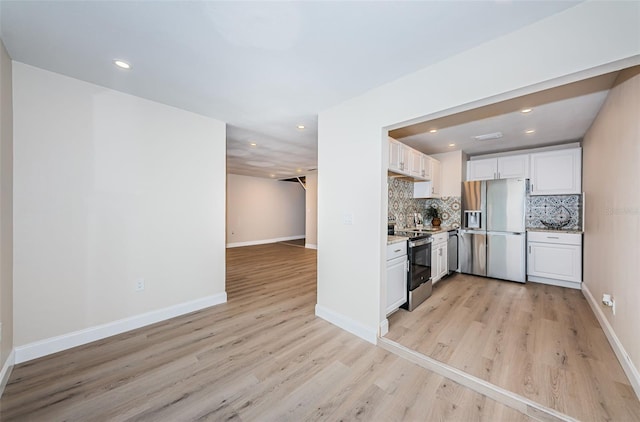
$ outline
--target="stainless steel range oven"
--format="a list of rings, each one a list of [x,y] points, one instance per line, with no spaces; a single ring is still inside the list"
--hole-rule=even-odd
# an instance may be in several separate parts
[[[408,292],[408,301],[401,307],[411,311],[431,296],[432,290],[431,263],[431,252],[432,240],[431,236],[409,232],[396,233],[402,235],[409,236],[408,247],[409,270],[407,286]]]

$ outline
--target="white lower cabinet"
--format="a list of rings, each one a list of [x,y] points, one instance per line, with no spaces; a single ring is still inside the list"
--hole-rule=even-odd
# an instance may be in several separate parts
[[[433,235],[432,252],[432,282],[435,283],[445,276],[448,270],[448,254],[447,250],[448,232]]]
[[[528,232],[528,253],[527,272],[528,280],[567,287],[579,288],[582,281],[582,233]]]
[[[387,315],[396,310],[407,301],[407,274],[408,270],[407,249],[406,242],[387,245],[387,288],[386,311]]]

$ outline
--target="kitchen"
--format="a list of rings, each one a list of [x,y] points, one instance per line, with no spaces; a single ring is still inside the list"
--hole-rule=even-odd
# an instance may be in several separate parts
[[[597,355],[601,366],[585,368],[579,356],[585,357],[585,344],[572,345],[570,332],[579,338],[599,324],[583,293],[582,237],[585,229],[585,196],[582,191],[582,148],[579,140],[589,129],[607,95],[591,88],[589,95],[594,99],[591,121],[584,123],[582,136],[567,138],[554,145],[538,146],[533,145],[492,153],[454,151],[430,155],[426,162],[437,163],[443,176],[439,179],[433,175],[430,181],[396,166],[394,149],[407,148],[406,156],[421,153],[417,139],[444,132],[442,122],[424,122],[420,134],[405,135],[408,131],[390,132],[388,187],[389,233],[387,250],[393,253],[406,243],[408,262],[406,301],[417,292],[429,290],[429,294],[417,294],[423,302],[394,309],[400,298],[389,302],[389,292],[398,292],[399,273],[387,272],[387,309],[389,332],[380,342],[407,348],[539,403],[585,420],[612,417],[621,420],[638,417],[637,402],[630,388],[622,396],[629,397],[631,402],[599,396],[588,386],[597,378],[601,391],[612,387],[611,374],[626,381],[622,367],[602,333],[588,338],[590,359]],[[442,273],[436,261],[452,249],[437,247],[421,265],[430,265],[431,279],[411,286],[412,267],[411,246],[419,236],[436,248],[436,237],[458,228],[458,261]],[[545,102],[515,101],[510,117],[525,123],[517,140],[532,139],[528,117],[544,113]],[[507,118],[500,114],[500,125],[484,132],[467,133],[466,138],[476,135],[489,138],[481,142],[510,142]],[[569,393],[588,398],[584,410],[561,403],[562,394]],[[424,217],[428,208],[441,209],[442,225],[436,228]],[[615,416],[596,404],[598,400],[622,411]],[[503,228],[510,236],[497,236],[496,222],[509,225]],[[603,297],[603,306],[615,310],[615,298]],[[427,199],[423,198],[421,184],[431,184]],[[549,92],[556,102],[573,101],[569,98],[559,100],[560,93]],[[509,191],[510,204],[498,194]],[[573,117],[581,113],[572,104]],[[558,391],[547,391],[552,384]],[[411,159],[408,166],[420,161]]]

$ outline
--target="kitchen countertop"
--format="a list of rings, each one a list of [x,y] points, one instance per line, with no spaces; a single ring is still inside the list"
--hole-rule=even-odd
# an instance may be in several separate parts
[[[421,229],[424,234],[431,235],[447,232],[452,230],[456,230],[458,229],[450,226],[442,226],[439,228],[435,229],[431,227],[424,227]],[[407,241],[409,238],[405,236],[389,235],[387,237],[387,245]],[[415,228],[406,228],[398,231],[406,231],[419,230]]]
[[[421,230],[423,233],[428,234],[437,234],[450,231],[452,230],[456,230],[458,229],[451,226],[441,226],[438,228],[433,228],[429,226],[425,227],[421,228],[423,229],[412,228],[408,228],[402,229],[402,231],[417,230]]]
[[[577,234],[581,234],[584,232],[581,230],[561,229],[539,228],[527,228],[526,231],[529,232],[537,232],[558,233],[562,233]]]
[[[410,238],[403,236],[388,235],[387,240],[387,245],[408,241],[407,240]]]

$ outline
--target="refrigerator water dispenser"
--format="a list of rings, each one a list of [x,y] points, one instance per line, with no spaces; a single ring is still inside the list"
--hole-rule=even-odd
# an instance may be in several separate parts
[[[481,228],[481,211],[465,211],[465,216],[464,227],[472,229],[476,228],[477,229]]]

